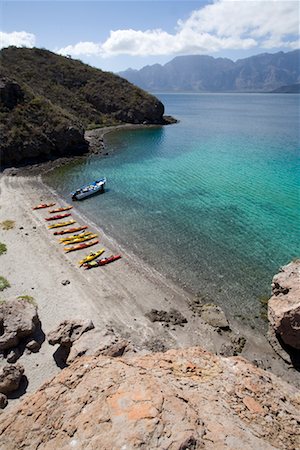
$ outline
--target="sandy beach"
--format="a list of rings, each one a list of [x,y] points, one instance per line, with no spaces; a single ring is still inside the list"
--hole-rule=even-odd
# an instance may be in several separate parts
[[[201,317],[193,312],[190,306],[194,299],[185,292],[121,247],[93,224],[79,214],[75,203],[71,212],[78,225],[89,225],[89,230],[99,235],[99,244],[91,248],[95,250],[105,247],[105,256],[121,252],[122,259],[110,265],[89,270],[80,269],[77,261],[90,252],[90,249],[69,253],[65,253],[58,239],[48,227],[44,218],[48,216],[47,210],[32,210],[32,207],[42,202],[54,201],[58,207],[67,205],[56,194],[43,184],[40,175],[22,176],[21,172],[15,176],[3,173],[0,177],[1,200],[0,205],[0,221],[11,220],[15,222],[14,228],[9,230],[0,229],[0,239],[7,247],[7,252],[0,256],[1,268],[0,274],[9,280],[10,287],[1,292],[0,299],[8,299],[23,295],[33,296],[37,304],[43,332],[47,334],[65,319],[82,318],[92,319],[95,327],[102,329],[106,327],[112,328],[118,336],[128,339],[136,349],[146,351],[193,346],[199,346],[216,354],[224,342],[229,342],[233,334],[239,335],[240,331],[232,323],[230,332],[219,332],[214,328],[202,321]],[[248,339],[241,355],[252,361],[261,361],[265,368],[295,384],[299,384],[299,374],[292,370],[277,356],[263,336],[252,336],[250,331],[244,330],[243,335]],[[53,358],[56,348],[50,346],[46,339],[38,353],[24,354],[18,361],[24,365],[28,383],[25,395],[36,390],[42,383],[60,371]],[[166,326],[160,322],[151,322],[145,314],[152,309],[169,311],[173,308],[180,312],[187,320],[187,324]],[[18,400],[11,400],[9,408]],[[62,284],[67,279],[70,284]],[[5,364],[5,360],[1,360],[0,365]]]

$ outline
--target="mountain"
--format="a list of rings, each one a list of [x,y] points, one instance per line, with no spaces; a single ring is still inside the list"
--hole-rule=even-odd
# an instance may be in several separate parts
[[[197,55],[187,56],[179,56],[164,65],[157,64],[150,66],[146,66],[139,70],[129,69],[118,74],[134,84],[152,92],[236,92],[268,92],[285,85],[300,83],[300,50],[295,50],[287,53],[281,52],[273,54],[264,53],[234,62],[226,58],[214,58],[210,56]]]
[[[1,167],[24,162],[30,162],[39,159],[49,159],[68,154],[82,153],[88,151],[88,144],[84,138],[84,130],[88,128],[126,123],[150,123],[161,124],[165,123],[163,116],[164,106],[158,99],[138,88],[119,76],[93,68],[77,60],[60,56],[44,49],[8,47],[0,51],[0,130],[2,139],[0,145],[0,159]]]
[[[300,93],[300,83],[296,83],[298,84],[286,85],[282,86],[270,92],[275,93]]]

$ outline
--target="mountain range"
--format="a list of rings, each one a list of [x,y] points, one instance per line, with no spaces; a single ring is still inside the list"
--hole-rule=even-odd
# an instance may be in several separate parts
[[[155,92],[270,92],[285,86],[284,93],[289,91],[288,85],[300,85],[300,49],[285,53],[281,52],[273,54],[265,53],[234,61],[227,58],[216,58],[204,55],[179,56],[164,65],[157,64],[146,66],[139,70],[129,69],[118,74],[132,83],[148,91]],[[295,93],[295,87],[291,90]]]

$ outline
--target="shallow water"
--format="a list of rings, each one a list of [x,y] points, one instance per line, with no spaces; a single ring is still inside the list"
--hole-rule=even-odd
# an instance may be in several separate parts
[[[107,193],[76,203],[77,207],[119,242],[159,270],[202,298],[220,304],[230,316],[241,317],[249,323],[262,326],[259,318],[261,310],[260,298],[269,294],[272,277],[280,267],[299,255],[299,95],[247,94],[158,94],[166,107],[166,112],[179,119],[180,123],[170,126],[110,133],[106,138],[109,154],[105,159],[94,155],[84,161],[59,168],[48,175],[46,181],[67,199],[73,189],[101,176],[107,176]]]

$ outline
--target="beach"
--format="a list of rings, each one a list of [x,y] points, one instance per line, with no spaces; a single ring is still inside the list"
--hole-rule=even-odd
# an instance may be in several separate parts
[[[241,332],[234,323],[230,323],[231,331],[220,331],[204,322],[191,306],[195,299],[154,270],[125,249],[90,222],[76,210],[76,203],[73,204],[72,215],[78,225],[89,225],[89,230],[99,235],[99,244],[88,249],[70,253],[65,253],[62,246],[44,219],[48,214],[46,209],[36,210],[32,209],[36,204],[55,201],[57,208],[67,204],[43,183],[40,175],[22,176],[22,168],[13,176],[9,173],[2,173],[0,179],[1,198],[0,221],[10,220],[14,221],[14,228],[7,230],[0,229],[0,241],[7,246],[7,252],[0,256],[1,266],[1,274],[10,282],[10,287],[1,292],[0,299],[8,299],[23,295],[32,296],[37,304],[42,330],[46,335],[63,321],[76,318],[92,320],[96,328],[113,330],[116,335],[129,341],[134,349],[145,352],[156,350],[197,346],[217,354],[222,344],[230,342],[232,336],[239,336]],[[274,352],[264,336],[251,336],[251,331],[244,329],[243,334],[246,338],[246,344],[241,354],[251,361],[254,361],[290,382],[299,383],[299,376],[292,370],[287,370],[287,366]],[[25,367],[25,374],[28,379],[27,393],[33,392],[43,383],[60,371],[53,358],[56,348],[49,345],[46,338],[38,353],[23,354],[19,361]],[[92,250],[97,250],[103,247],[106,249],[104,256],[120,253],[122,258],[112,264],[90,270],[79,268],[78,261]],[[168,312],[173,309],[181,313],[188,323],[173,325],[162,322],[151,322],[146,315],[153,309]],[[11,400],[9,407],[18,400]],[[1,360],[1,365],[5,365],[5,360]]]

